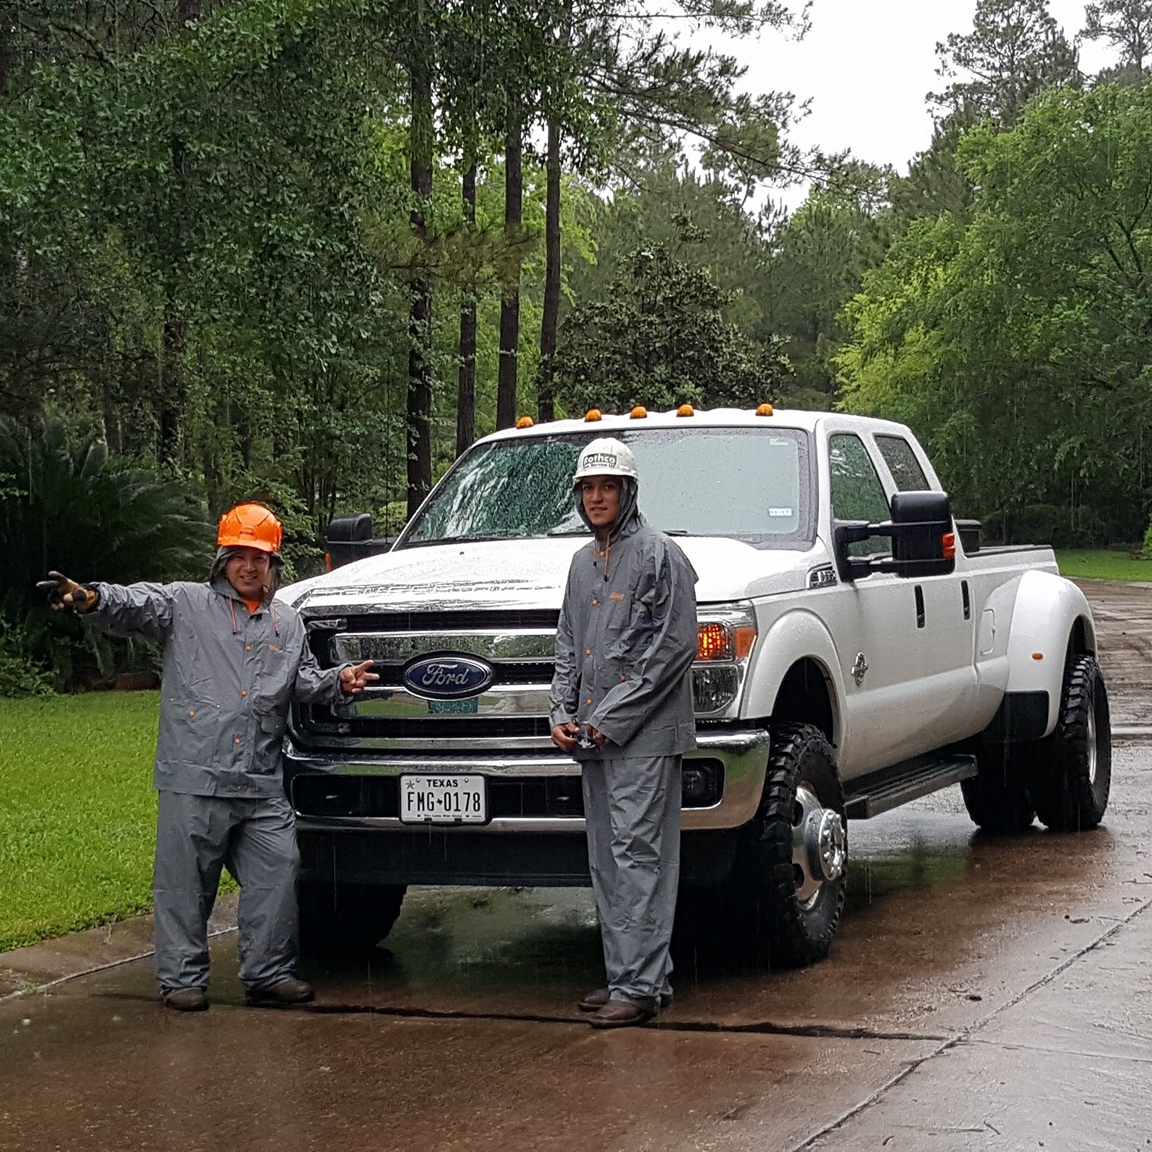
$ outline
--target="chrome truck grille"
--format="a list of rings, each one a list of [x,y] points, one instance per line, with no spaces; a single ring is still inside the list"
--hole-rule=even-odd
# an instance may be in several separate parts
[[[506,612],[485,613],[401,613],[306,619],[311,647],[322,666],[371,659],[380,680],[359,697],[335,706],[302,705],[295,708],[293,718],[294,737],[301,746],[317,749],[479,751],[491,748],[511,752],[550,748],[549,699],[557,615],[554,611]]]
[[[480,774],[487,783],[487,832],[525,831],[566,831],[583,829],[579,766],[550,743],[549,698],[558,614],[554,611],[443,612],[431,613],[351,613],[339,616],[304,615],[312,650],[323,667],[371,659],[380,678],[363,695],[334,706],[294,705],[285,766],[290,792],[302,830],[400,830],[398,790],[405,778],[416,775]],[[750,818],[759,799],[768,734],[725,719],[709,720],[708,669],[695,669],[698,748],[686,757],[682,777],[685,828],[735,827]]]

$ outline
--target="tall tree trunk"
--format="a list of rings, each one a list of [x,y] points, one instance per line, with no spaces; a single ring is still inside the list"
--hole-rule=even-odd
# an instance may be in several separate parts
[[[513,271],[504,286],[501,305],[496,425],[498,429],[512,426],[516,419],[520,296],[520,260],[517,254],[513,261]],[[523,183],[522,166],[523,134],[523,117],[518,98],[510,96],[507,114],[505,169],[505,231],[508,241],[518,248],[522,214]]]
[[[413,298],[410,311],[410,341],[407,404],[407,508],[409,517],[413,514],[431,487],[431,431],[432,385],[430,357],[432,312],[431,289],[426,277],[421,276],[413,283]],[[419,201],[411,216],[411,227],[422,242],[427,236],[424,208],[432,195],[433,114],[431,70],[427,47],[421,39],[419,27],[411,65],[410,181]]]
[[[178,286],[175,279],[176,269],[184,267],[187,193],[191,178],[184,142],[175,138],[170,144],[170,163],[179,201],[176,217],[172,224],[170,261],[165,289],[166,307],[162,344],[162,386],[159,401],[159,431],[158,456],[161,461],[182,465],[184,461],[183,427],[187,404],[188,381],[187,376],[187,321],[179,316]],[[201,13],[201,0],[178,0],[177,17],[180,26],[198,19]]]
[[[161,360],[161,385],[158,403],[158,430],[157,457],[163,463],[171,463],[179,467],[183,462],[183,429],[187,398],[187,322],[177,318],[176,286],[170,269],[165,289],[166,301],[166,318],[163,325]],[[177,222],[174,251],[182,248],[182,224]]]
[[[462,301],[460,312],[458,353],[459,357],[456,432],[456,455],[463,453],[475,439],[475,399],[477,324],[477,306],[475,296],[470,294]],[[470,128],[465,143],[462,197],[464,216],[469,229],[474,228],[476,216],[477,145],[474,131]]]
[[[13,51],[9,20],[0,17],[0,98],[4,95],[7,89],[8,79],[13,62]]]
[[[560,127],[555,117],[550,117],[548,122],[546,174],[545,254],[546,258],[545,279],[540,341],[540,362],[538,384],[538,413],[540,421],[551,421],[554,417],[554,356],[556,348],[561,282],[560,196],[561,192]]]

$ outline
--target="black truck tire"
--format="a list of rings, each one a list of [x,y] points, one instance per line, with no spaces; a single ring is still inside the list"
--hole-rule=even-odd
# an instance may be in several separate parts
[[[996,741],[982,737],[974,748],[978,770],[977,775],[961,781],[962,796],[970,818],[983,831],[994,834],[1014,834],[1022,832],[1033,824],[1036,813],[1028,790],[1030,758],[1034,745]]]
[[[1052,831],[1082,831],[1096,827],[1103,818],[1109,798],[1111,773],[1111,741],[1109,705],[1103,677],[1095,657],[1090,655],[1069,656],[1065,671],[1059,715],[1054,732],[1036,744],[1030,773],[1029,790],[1041,821]]]
[[[753,934],[756,960],[777,968],[796,968],[813,963],[827,956],[835,937],[845,902],[847,855],[843,794],[831,747],[823,733],[812,725],[782,724],[773,728],[767,773],[761,803],[736,862],[734,879]]]
[[[406,889],[403,885],[340,884],[302,881],[298,886],[301,952],[305,955],[318,956],[360,955],[371,952],[390,932],[400,913]]]

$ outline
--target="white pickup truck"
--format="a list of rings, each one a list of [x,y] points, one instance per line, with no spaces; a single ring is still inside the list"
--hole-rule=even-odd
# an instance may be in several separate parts
[[[755,410],[632,412],[506,430],[480,440],[456,462],[387,550],[284,588],[279,595],[300,609],[320,663],[372,659],[381,680],[360,698],[339,706],[297,705],[286,745],[286,785],[297,815],[302,858],[301,905],[305,942],[366,948],[388,934],[409,884],[562,886],[588,884],[579,766],[549,742],[548,697],[558,610],[572,553],[588,538],[573,503],[571,476],[582,444],[608,434],[627,441],[639,462],[641,510],[650,523],[675,537],[698,572],[699,653],[693,671],[698,747],[683,762],[683,884],[706,887],[769,964],[794,967],[824,957],[835,936],[844,902],[850,824],[958,782],[971,818],[989,832],[1012,833],[1038,820],[1058,832],[1096,827],[1104,815],[1110,784],[1110,721],[1090,605],[1044,547],[979,547],[978,525],[955,522],[930,462],[907,426],[843,414]],[[337,524],[332,548],[373,552],[367,516]]]

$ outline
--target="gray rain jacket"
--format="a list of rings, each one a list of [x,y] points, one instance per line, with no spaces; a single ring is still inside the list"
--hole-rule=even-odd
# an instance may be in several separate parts
[[[636,483],[626,480],[617,521],[604,552],[598,539],[579,550],[572,559],[559,622],[550,702],[552,726],[576,720],[584,734],[588,723],[600,731],[618,748],[574,748],[572,755],[580,760],[625,755],[675,755],[696,747],[690,669],[698,648],[694,585],[698,577],[682,550],[664,534],[650,527],[638,512]],[[577,508],[586,523],[581,498],[577,492]]]
[[[281,749],[290,702],[335,702],[344,698],[339,686],[339,667],[322,671],[307,644],[304,625],[295,609],[268,597],[254,614],[222,575],[219,556],[209,583],[174,583],[94,584],[101,594],[96,607],[82,617],[86,623],[115,634],[139,633],[164,644],[159,725],[153,783],[156,789],[194,795],[254,798],[282,795]]]

